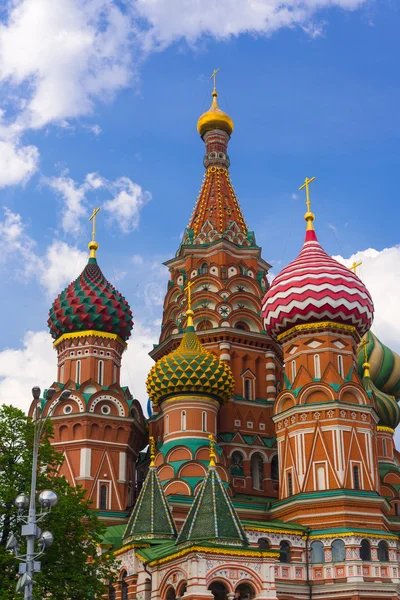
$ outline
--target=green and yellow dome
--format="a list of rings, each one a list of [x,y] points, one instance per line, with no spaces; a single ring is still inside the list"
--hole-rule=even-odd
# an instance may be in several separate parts
[[[153,403],[159,403],[171,396],[184,394],[197,395],[210,395],[222,403],[226,402],[231,397],[234,386],[234,379],[229,365],[204,348],[197,337],[193,326],[189,325],[178,348],[174,351],[160,359],[150,370],[147,380],[147,389],[149,396]]]

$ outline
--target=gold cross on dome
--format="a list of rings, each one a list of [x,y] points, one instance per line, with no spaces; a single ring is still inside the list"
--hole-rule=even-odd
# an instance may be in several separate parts
[[[214,78],[214,90],[212,91],[216,92],[216,76],[218,72],[221,69],[217,68],[219,69],[214,69],[214,70],[211,76],[210,75],[210,79]]]
[[[306,177],[305,180],[304,184],[299,188],[299,191],[303,190],[305,187],[306,191],[306,200],[307,210],[310,214],[311,211],[310,206],[309,186],[315,179],[315,177],[309,178]]]
[[[354,272],[355,275],[358,267],[362,265],[362,261],[358,262],[358,264],[355,260],[351,266],[350,265],[350,270]]]
[[[92,241],[95,241],[96,227],[96,217],[97,213],[101,210],[101,207],[99,207],[94,209],[92,214],[89,219],[89,221],[92,221]]]
[[[194,282],[193,281],[189,281],[187,285],[184,289],[184,291],[187,291],[188,301],[188,309],[190,312],[191,308],[191,288],[194,284]]]

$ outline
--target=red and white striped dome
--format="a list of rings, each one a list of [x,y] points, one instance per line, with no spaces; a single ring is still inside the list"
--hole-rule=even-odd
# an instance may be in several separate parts
[[[299,256],[286,267],[273,281],[263,300],[262,307],[262,314],[265,328],[270,335],[275,337],[297,325],[327,321],[354,326],[361,337],[370,329],[373,320],[374,306],[369,292],[357,275],[328,255],[319,244],[314,229],[306,231],[306,239]]]

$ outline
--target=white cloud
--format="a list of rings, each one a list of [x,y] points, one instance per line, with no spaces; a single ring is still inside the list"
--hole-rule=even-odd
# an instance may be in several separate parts
[[[117,222],[122,232],[127,233],[138,227],[141,210],[146,203],[151,200],[151,194],[143,189],[139,184],[135,183],[128,177],[121,177],[112,182],[102,177],[97,173],[88,173],[85,178],[84,183],[80,185],[69,177],[65,176],[49,178],[43,178],[43,182],[49,186],[62,198],[64,204],[62,214],[62,227],[66,233],[77,234],[81,227],[80,219],[88,216],[86,197],[88,193],[101,190],[111,195],[111,199],[106,200],[101,207],[109,214],[111,220]]]
[[[141,186],[133,182],[127,177],[121,177],[108,187],[114,198],[103,203],[104,209],[110,213],[111,219],[117,222],[124,233],[128,233],[138,227],[139,222],[140,212],[144,205],[151,200],[151,194],[143,190]]]
[[[40,260],[40,270],[39,279],[40,283],[44,288],[48,296],[52,298],[56,296],[61,290],[78,276],[82,271],[88,260],[88,253],[80,250],[78,248],[71,246],[64,242],[54,241],[47,249],[45,254]]]
[[[29,330],[23,339],[21,349],[6,349],[0,352],[0,404],[4,403],[11,404],[20,408],[27,412],[32,399],[31,390],[33,386],[38,385],[43,389],[49,387],[56,378],[57,373],[56,364],[56,355],[52,347],[52,341],[49,333],[42,331],[35,332]]]
[[[31,390],[34,385],[39,385],[42,390],[48,388],[57,379],[56,354],[52,346],[52,339],[49,333],[45,331],[29,331],[25,335],[20,348],[6,349],[0,352],[0,404],[5,403],[17,406],[27,412],[32,399]],[[128,385],[134,397],[140,400],[146,415],[147,394],[145,386],[147,375],[153,363],[148,354],[158,339],[159,329],[144,326],[136,322],[128,346],[128,350],[123,355],[121,379],[122,385]]]
[[[375,315],[372,329],[379,339],[394,350],[400,353],[400,314],[398,309],[400,293],[400,245],[378,251],[371,248],[358,252],[347,258],[336,256],[334,258],[349,267],[354,261],[358,262],[362,261],[362,265],[357,269],[357,273],[366,285],[372,296],[375,308]]]
[[[47,184],[52,190],[62,197],[64,206],[63,207],[61,224],[65,232],[73,234],[77,234],[80,230],[80,219],[86,215],[87,211],[84,203],[85,199],[86,186],[77,186],[73,179],[67,177],[55,177],[51,178],[44,178],[43,182]]]
[[[34,146],[24,146],[13,140],[0,140],[0,188],[6,186],[13,185],[26,182],[38,169],[39,155],[38,149]]]
[[[170,0],[138,0],[133,3],[139,15],[147,20],[150,29],[143,33],[144,45],[148,51],[164,47],[180,39],[185,39],[193,45],[201,36],[210,36],[222,41],[245,33],[267,35],[283,28],[299,26],[307,33],[313,37],[322,33],[322,25],[314,21],[320,11],[328,8],[337,7],[347,10],[354,10],[365,4],[367,0],[285,0],[257,0],[212,0],[207,3],[207,10],[204,10],[204,0],[175,0],[172,11]]]
[[[88,253],[59,240],[54,240],[47,248],[43,256],[37,252],[36,243],[26,232],[26,226],[23,222],[21,215],[12,212],[5,206],[4,211],[4,219],[0,221],[0,261],[3,267],[9,265],[18,275],[22,270],[25,280],[36,278],[49,297],[55,296],[64,286],[68,284],[79,275],[87,261]]]
[[[17,0],[8,2],[8,12],[6,20],[0,27],[0,81],[6,82],[18,90],[25,101],[16,121],[23,127],[40,128],[49,123],[60,121],[92,112],[94,99],[108,97],[128,83],[131,74],[129,45],[131,30],[131,20],[119,7],[117,2],[106,0],[56,0]]]

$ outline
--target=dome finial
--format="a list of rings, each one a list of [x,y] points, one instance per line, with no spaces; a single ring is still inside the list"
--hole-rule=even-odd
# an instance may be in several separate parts
[[[208,131],[217,130],[222,130],[230,137],[233,131],[234,127],[233,121],[229,115],[220,109],[217,100],[218,93],[216,87],[216,75],[220,69],[215,69],[209,79],[214,79],[214,84],[212,94],[212,104],[209,110],[201,115],[198,121],[197,128],[200,135],[202,138]]]
[[[186,312],[187,320],[187,326],[186,331],[194,331],[194,326],[193,317],[194,313],[191,308],[191,288],[194,284],[193,281],[189,281],[187,285],[184,289],[184,291],[187,291],[187,302],[188,308]]]
[[[209,462],[209,467],[212,468],[216,466],[215,460],[216,456],[215,451],[215,442],[214,438],[212,434],[211,433],[208,437],[210,442],[209,457],[210,461]]]
[[[364,362],[362,365],[362,367],[364,371],[364,377],[370,377],[370,372],[369,370],[371,365],[368,361],[367,346],[369,342],[369,340],[367,336],[366,338],[361,341],[358,347],[359,349],[363,348],[364,358]]]
[[[99,207],[94,209],[89,221],[92,221],[92,240],[89,242],[88,247],[90,251],[90,259],[96,259],[96,252],[98,248],[98,244],[95,240],[96,230],[96,217],[97,213],[102,209]]]
[[[306,199],[307,211],[304,216],[307,223],[306,230],[308,231],[314,231],[313,222],[316,216],[311,212],[310,205],[311,205],[309,193],[309,186],[315,179],[315,177],[309,178],[306,177],[303,185],[299,189],[301,192],[305,187],[306,193]]]
[[[150,452],[150,468],[156,467],[155,466],[155,458],[156,450],[155,441],[153,436],[150,436],[149,438]]]

